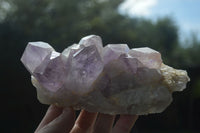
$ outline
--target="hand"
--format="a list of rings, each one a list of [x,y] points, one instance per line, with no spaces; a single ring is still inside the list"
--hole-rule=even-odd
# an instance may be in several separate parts
[[[120,117],[114,126],[113,125],[116,116],[104,114],[98,113],[91,113],[84,110],[81,111],[77,119],[75,120],[76,115],[74,110],[70,108],[64,108],[58,107],[54,105],[51,105],[47,111],[47,112],[43,119],[37,128],[35,132],[36,133],[129,133],[134,124],[138,117],[139,116],[133,115],[120,115]]]

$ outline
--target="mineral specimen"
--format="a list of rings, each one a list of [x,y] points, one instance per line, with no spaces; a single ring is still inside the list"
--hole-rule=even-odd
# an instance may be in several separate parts
[[[162,63],[161,54],[153,49],[146,47],[129,49],[128,44],[108,44],[107,46],[103,47],[102,41],[100,37],[95,35],[91,35],[81,39],[79,44],[74,44],[66,49],[61,53],[56,52],[49,44],[42,42],[32,42],[28,43],[21,60],[31,74],[32,82],[36,88],[39,101],[45,104],[56,104],[62,106],[70,106],[76,109],[84,109],[93,112],[99,112],[109,114],[136,114],[140,115],[145,114],[162,112],[172,101],[172,92],[177,91],[181,91],[186,88],[186,83],[190,80],[185,70],[177,70]]]

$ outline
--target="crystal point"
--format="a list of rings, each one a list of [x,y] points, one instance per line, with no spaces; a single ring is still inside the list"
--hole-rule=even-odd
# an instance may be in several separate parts
[[[131,56],[136,58],[140,60],[146,67],[153,68],[158,68],[160,67],[162,63],[161,54],[158,52],[150,48],[146,47],[142,48],[134,48],[129,51],[129,53]]]
[[[74,89],[78,90],[77,93],[80,92],[82,93],[82,91],[85,92],[88,90],[94,81],[98,76],[102,70],[103,68],[103,63],[99,54],[97,51],[97,48],[93,45],[92,45],[78,51],[73,55],[71,63],[71,68],[68,80],[71,87]]]
[[[22,58],[21,56],[21,60],[26,67],[29,71],[31,73],[33,73],[36,68],[41,64],[46,57],[47,56],[53,51],[55,50],[48,44],[43,42],[29,42],[24,52]]]
[[[50,56],[49,55],[46,59],[45,57],[45,61],[43,61],[33,74],[38,81],[41,85],[42,86],[50,91],[52,91],[54,92],[61,88],[64,84],[66,77],[66,72],[65,63],[62,58],[60,53],[53,51]]]
[[[80,43],[80,46],[88,47],[86,46],[95,45],[97,48],[99,53],[100,52],[101,54],[103,47],[103,45],[101,37],[96,35],[90,35],[85,37],[84,37],[80,40],[79,45]]]
[[[129,50],[129,48],[127,44],[108,44],[108,45],[104,47],[103,52],[103,58],[104,64],[106,64],[113,60],[117,59],[120,55],[127,53]]]

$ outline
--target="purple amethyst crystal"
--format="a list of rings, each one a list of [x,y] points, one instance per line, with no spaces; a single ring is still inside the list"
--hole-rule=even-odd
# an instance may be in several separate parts
[[[67,73],[65,66],[66,65],[65,58],[62,54],[58,53],[59,52],[52,51],[52,53],[44,59],[44,60],[37,68],[33,74],[40,83],[43,86],[50,91],[55,92],[63,86],[65,82]]]
[[[42,42],[29,42],[21,59],[22,62],[25,66],[32,76],[32,84],[36,87],[38,98],[42,104],[57,104],[61,106],[71,106],[75,109],[84,109],[93,112],[99,112],[109,114],[140,114],[138,115],[162,112],[172,101],[172,92],[177,91],[181,91],[186,88],[186,83],[190,80],[185,70],[177,70],[162,63],[161,54],[153,49],[147,47],[130,49],[127,44],[108,44],[107,46],[103,47],[102,41],[100,37],[95,35],[89,35],[80,40],[79,44],[74,44],[66,49],[61,53],[56,52],[49,44]]]
[[[29,42],[25,50],[21,59],[21,60],[27,69],[32,75],[34,71],[37,68],[49,54],[51,54],[52,50],[53,52],[54,50],[49,44],[42,42]]]
[[[134,48],[129,51],[129,55],[131,55],[131,56],[136,58],[142,62],[146,67],[151,68],[160,68],[160,67],[162,63],[161,54],[158,52],[150,48],[146,47],[142,48]]]
[[[104,47],[102,55],[103,57],[104,64],[106,64],[113,60],[118,58],[119,56],[128,52],[129,50],[129,46],[128,48],[127,44],[117,44],[119,45],[113,44],[108,44],[108,45]]]

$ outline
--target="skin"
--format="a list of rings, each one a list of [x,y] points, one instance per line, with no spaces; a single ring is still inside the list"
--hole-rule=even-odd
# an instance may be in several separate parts
[[[115,117],[114,115],[110,115],[98,113],[93,113],[82,110],[76,120],[76,118],[75,111],[71,108],[64,108],[58,107],[54,105],[51,105],[48,109],[44,117],[39,125],[36,130],[35,133],[129,133],[134,125],[138,117],[137,115],[120,115],[119,119],[116,122],[114,126]]]

